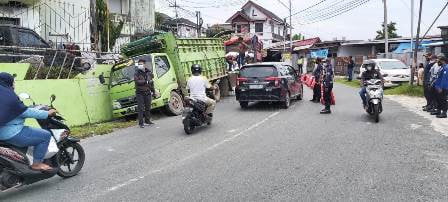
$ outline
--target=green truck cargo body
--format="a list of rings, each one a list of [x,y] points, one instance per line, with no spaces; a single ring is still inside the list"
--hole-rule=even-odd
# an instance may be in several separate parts
[[[226,67],[224,46],[222,39],[208,38],[191,38],[185,39],[181,38],[177,38],[171,33],[159,33],[130,43],[123,47],[121,51],[129,60],[123,62],[113,67],[113,72],[129,66],[135,63],[138,58],[146,57],[151,60],[154,67],[153,71],[155,75],[155,88],[160,92],[161,97],[154,99],[152,104],[153,108],[166,107],[171,114],[178,115],[180,111],[171,109],[174,101],[179,105],[180,98],[188,93],[186,86],[188,80],[191,75],[190,67],[194,64],[200,64],[203,68],[203,75],[207,77],[211,83],[221,86],[226,86],[224,91],[228,90],[227,68]],[[117,101],[124,100],[131,100],[135,93],[135,89],[132,82],[126,84],[117,86],[111,85],[111,95],[114,106],[114,117],[120,117],[130,115],[135,113],[135,107],[136,103],[126,104],[126,107],[120,107]],[[162,57],[164,56],[169,58],[165,61],[171,69],[159,79],[157,66],[158,66],[156,57]]]

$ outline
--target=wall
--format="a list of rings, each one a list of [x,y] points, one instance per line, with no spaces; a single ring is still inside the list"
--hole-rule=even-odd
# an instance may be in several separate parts
[[[101,73],[107,75],[110,70],[111,66],[107,65],[97,65],[94,71],[89,72],[84,75],[80,75],[75,79],[45,80],[28,80],[16,79],[16,93],[20,93],[25,92],[29,94],[37,104],[49,104],[49,99],[52,94],[56,95],[56,100],[54,103],[55,108],[66,118],[69,125],[83,125],[89,123],[94,123],[112,120],[112,111],[108,86],[100,84],[98,77]],[[20,63],[20,66],[15,66],[17,70],[10,69],[14,66],[19,64],[8,64],[9,68],[2,68],[3,64],[0,67],[0,71],[5,71],[10,73],[14,73],[29,68]],[[32,103],[26,102],[27,105]]]
[[[366,56],[371,55],[372,49],[370,46],[340,46],[338,50],[337,55],[339,57],[344,57],[361,55]]]

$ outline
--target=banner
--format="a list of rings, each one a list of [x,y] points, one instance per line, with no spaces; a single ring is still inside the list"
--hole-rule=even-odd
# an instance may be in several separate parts
[[[321,50],[311,51],[311,58],[321,58],[326,59],[328,55],[328,51],[329,53],[328,49],[319,49]]]

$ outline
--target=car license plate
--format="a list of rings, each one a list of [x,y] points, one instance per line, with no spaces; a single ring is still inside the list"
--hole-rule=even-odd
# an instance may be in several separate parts
[[[249,88],[252,89],[262,89],[263,87],[263,85],[250,85]]]

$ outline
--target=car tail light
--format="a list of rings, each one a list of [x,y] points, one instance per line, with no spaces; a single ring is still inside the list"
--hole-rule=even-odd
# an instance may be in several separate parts
[[[280,83],[281,78],[277,77],[268,77],[264,79],[266,80],[264,81],[273,81],[275,86],[278,87]]]
[[[239,77],[238,79],[237,77],[237,86],[238,86],[242,84],[245,84],[243,83],[248,81],[248,79],[243,77]]]

